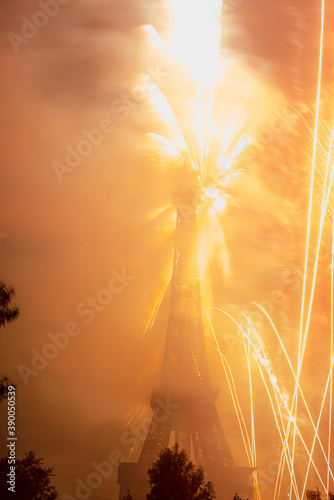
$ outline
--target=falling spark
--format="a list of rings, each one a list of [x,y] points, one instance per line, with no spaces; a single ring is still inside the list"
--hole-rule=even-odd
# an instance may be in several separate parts
[[[304,312],[306,296],[307,268],[309,253],[311,228],[312,206],[313,198],[314,180],[317,146],[317,140],[319,120],[322,72],[323,56],[324,28],[324,23],[325,1],[322,0],[321,9],[320,49],[319,54],[318,81],[316,105],[316,112],[314,136],[311,177],[310,196],[309,200],[308,223],[307,230],[303,285],[302,300],[300,319],[299,344],[298,355],[298,363],[296,383],[291,407],[294,412],[295,417],[297,416],[298,400],[298,388],[302,365],[304,351],[303,347],[306,343],[308,328],[308,323],[303,334]],[[292,467],[294,470],[296,432],[296,428],[294,425],[293,430],[292,463]],[[292,483],[290,489],[290,499],[292,492]]]
[[[334,215],[333,213],[332,234],[332,248],[331,271],[331,323],[330,354],[332,361],[334,356]],[[331,369],[330,376],[330,389],[329,412],[329,416],[328,445],[328,459],[327,472],[326,493],[328,496],[329,490],[330,470],[331,452],[332,426],[333,410],[333,372]]]
[[[218,341],[215,333],[213,327],[211,320],[207,311],[205,311],[210,327],[212,333],[215,341],[216,347],[218,351],[225,373],[229,388],[238,421],[248,460],[250,465],[252,464],[251,455],[251,446],[248,432],[243,415],[241,409],[239,401],[236,393],[235,386],[231,370],[228,363],[226,359],[222,353],[219,347]]]
[[[148,331],[148,330],[152,328],[155,322],[161,304],[163,300],[170,282],[172,277],[173,269],[173,267],[171,267],[166,280],[161,291],[152,311],[150,318],[144,331],[143,336],[144,337]]]

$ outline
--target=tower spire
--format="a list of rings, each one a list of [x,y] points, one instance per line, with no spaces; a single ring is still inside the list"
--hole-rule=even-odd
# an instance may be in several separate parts
[[[151,406],[153,413],[151,423],[137,464],[121,463],[119,469],[120,499],[128,488],[134,500],[145,500],[148,487],[147,482],[147,471],[162,449],[177,441],[197,465],[202,465],[208,479],[212,481],[216,490],[218,500],[231,500],[235,491],[246,492],[250,498],[252,487],[246,483],[252,472],[252,468],[239,468],[235,465],[219,419],[215,403],[218,393],[218,387],[211,387],[205,345],[205,340],[202,315],[197,245],[197,212],[201,199],[201,191],[198,173],[185,163],[176,173],[173,200],[177,215],[174,259],[168,325],[162,369],[159,381],[152,393]],[[167,409],[165,415],[161,415],[162,405]]]

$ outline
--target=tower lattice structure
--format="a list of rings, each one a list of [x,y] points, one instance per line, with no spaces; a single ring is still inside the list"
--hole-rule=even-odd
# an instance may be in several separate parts
[[[253,492],[251,476],[253,469],[246,467],[236,467],[221,424],[215,404],[218,394],[218,387],[210,384],[202,314],[197,245],[196,212],[202,198],[197,173],[185,166],[178,173],[173,194],[173,200],[177,213],[175,246],[168,327],[161,375],[157,385],[153,390],[151,399],[152,419],[137,463],[119,463],[118,482],[120,486],[120,499],[129,490],[134,500],[145,500],[148,491],[147,472],[161,450],[177,442],[181,449],[185,449],[196,465],[202,465],[207,479],[213,482],[217,495],[217,500],[231,500],[236,492],[242,493],[250,498]]]

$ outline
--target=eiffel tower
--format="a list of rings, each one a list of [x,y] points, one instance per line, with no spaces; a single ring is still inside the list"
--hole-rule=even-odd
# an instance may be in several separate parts
[[[149,489],[147,471],[161,450],[177,442],[180,448],[185,450],[197,466],[202,465],[207,479],[213,482],[218,500],[231,500],[236,492],[252,497],[253,492],[251,476],[254,469],[247,467],[236,467],[219,418],[215,404],[218,394],[218,388],[210,384],[202,315],[197,248],[196,212],[201,200],[201,192],[197,172],[191,169],[185,164],[177,173],[173,196],[173,200],[177,213],[176,236],[168,327],[162,370],[159,382],[153,390],[151,399],[152,419],[137,463],[119,463],[118,482],[120,486],[120,499],[129,491],[134,500],[145,500]]]

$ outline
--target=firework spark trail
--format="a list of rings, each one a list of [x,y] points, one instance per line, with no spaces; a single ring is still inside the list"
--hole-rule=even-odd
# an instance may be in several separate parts
[[[236,414],[244,443],[247,456],[249,464],[252,465],[252,450],[248,432],[244,417],[241,408],[237,394],[231,369],[225,357],[221,351],[219,347],[218,341],[208,314],[206,312],[212,333],[215,340],[217,350],[219,354],[225,373]]]
[[[161,215],[168,211],[169,210],[174,206],[170,203],[164,207],[155,211],[149,216],[147,220],[152,220],[157,218]],[[174,229],[173,230],[174,232]]]
[[[315,433],[311,451],[309,451],[296,424],[296,418],[292,416],[292,412],[289,411],[287,404],[281,394],[277,385],[273,380],[267,363],[263,362],[261,363],[267,371],[275,391],[275,397],[277,392],[285,407],[285,408],[289,414],[289,421],[287,429],[285,433],[285,437],[283,445],[283,451],[288,450],[288,440],[290,423],[293,422],[298,435],[302,442],[309,457],[309,461],[302,494],[300,498],[303,498],[305,491],[307,479],[311,464],[311,462],[315,470],[323,487],[326,488],[320,474],[312,458],[316,441],[318,440],[325,457],[328,468],[328,474],[330,474],[333,480],[333,474],[330,468],[328,459],[325,454],[318,432],[321,418],[328,390],[328,387],[331,379],[334,361],[334,356],[332,356],[332,361],[324,393],[316,428],[315,426],[304,397],[299,385],[299,389],[301,395],[314,429]],[[287,461],[291,479],[291,481],[295,481],[295,476],[291,460],[291,469],[290,466],[289,461]],[[260,344],[262,352],[263,351],[263,347],[254,327],[248,318],[247,318]],[[281,437],[281,432],[278,425],[273,403],[272,408],[274,412],[275,420]],[[270,321],[275,331],[276,335],[279,335],[269,316],[265,313]],[[290,360],[287,355],[290,368],[293,370]],[[283,343],[280,341],[284,351],[287,356]],[[279,409],[279,414],[282,420],[282,416]],[[295,379],[297,375],[293,372]],[[260,365],[258,364],[259,368],[262,372]],[[270,396],[269,389],[267,394]]]
[[[312,307],[314,298],[317,274],[321,241],[322,234],[329,197],[333,180],[334,169],[333,167],[327,191],[326,188],[329,172],[329,165],[331,157],[331,153],[333,142],[333,136],[334,128],[333,128],[330,145],[328,153],[326,169],[326,174],[324,182],[323,196],[322,201],[320,223],[318,237],[313,275],[308,308],[305,329],[302,341],[302,345],[299,345],[299,351],[300,355],[299,359],[300,363],[298,369],[297,377],[299,378],[301,372],[302,364],[305,353],[312,312]],[[297,415],[297,403],[299,388],[299,382],[296,380],[295,392],[296,396],[295,401],[295,418]],[[293,440],[293,454],[295,447],[295,431],[294,429]],[[310,463],[309,461],[306,477],[308,477]],[[306,478],[305,480],[303,494],[306,486]],[[316,440],[318,429],[318,425],[317,428],[315,438]],[[313,445],[311,454],[313,454],[314,445]]]
[[[194,168],[198,170],[202,181],[206,170],[212,126],[212,117],[215,82],[215,75],[218,64],[218,58],[220,35],[220,26],[221,8],[214,12],[211,0],[200,0],[194,8],[193,2],[180,3],[174,0],[170,0],[172,10],[175,16],[175,22],[174,33],[171,40],[171,45],[167,48],[153,27],[146,27],[146,31],[150,34],[152,39],[158,40],[158,44],[162,49],[171,70],[173,79],[186,128],[186,134],[190,143],[190,151],[189,158]],[[181,58],[185,55],[184,67],[189,71],[192,90],[192,109],[194,113],[194,119],[195,133],[193,138],[189,119],[175,71],[172,55],[173,43],[177,48],[177,57],[180,57],[180,47],[182,47]],[[180,38],[188,40],[186,44],[180,44]],[[203,36],[199,37],[198,31],[199,27]],[[187,24],[184,23],[184,16],[187,16]],[[198,44],[201,38],[201,45]]]
[[[208,69],[206,64],[204,68],[205,71],[199,72],[201,75],[209,73],[209,81],[203,84],[196,76],[196,71],[189,67],[192,90],[192,109],[194,113],[194,120],[193,120],[195,131],[194,137],[192,137],[191,125],[183,99],[173,65],[173,61],[166,48],[155,29],[151,26],[145,26],[144,29],[149,34],[152,41],[159,40],[155,44],[161,47],[171,69],[173,78],[186,127],[186,131],[182,130],[184,127],[180,127],[177,121],[174,113],[168,101],[158,88],[156,93],[160,100],[160,105],[163,101],[168,104],[169,112],[173,118],[173,123],[177,125],[177,129],[181,136],[188,155],[189,160],[195,170],[199,172],[201,182],[202,186],[207,168],[207,164],[213,119],[212,113],[213,109],[213,99],[215,83],[215,73],[214,69],[218,63],[219,36],[218,36],[217,22],[212,25],[217,34],[215,37],[209,37],[211,40],[209,53],[213,52],[217,57],[213,58]],[[221,148],[221,154],[225,154],[230,141],[235,138],[237,130],[237,126],[243,126],[246,117],[244,111],[242,116],[236,117],[233,122],[228,124],[229,128],[224,134],[229,140],[224,143],[225,147]],[[235,146],[236,151],[232,153],[231,161],[245,149],[249,143],[246,139],[244,134]],[[190,30],[190,36],[198,36]],[[184,157],[178,149],[178,154],[184,158]],[[205,0],[201,0],[202,4],[205,5]],[[190,142],[190,148],[188,148],[187,142]],[[157,137],[157,134],[148,134]]]
[[[287,443],[291,423],[294,422],[294,436],[297,433],[305,448],[309,457],[309,466],[312,464],[316,472],[323,487],[325,487],[319,472],[313,459],[313,453],[316,440],[318,440],[327,462],[327,474],[333,476],[329,463],[330,451],[326,457],[318,432],[320,420],[320,416],[316,427],[314,423],[298,380],[300,375],[301,365],[299,367],[299,373],[295,374],[290,360],[280,337],[270,318],[264,309],[259,306],[263,311],[272,325],[286,357],[296,382],[295,390],[300,393],[306,408],[314,430],[315,431],[314,440],[311,452],[308,450],[306,445],[296,424],[296,415],[293,415],[293,404],[290,412],[286,404],[285,407],[289,415],[289,422],[283,442],[283,453],[290,455]],[[329,197],[333,180],[334,169],[333,168],[330,179],[328,183],[329,169],[329,165],[333,141],[333,130],[331,136],[331,142],[327,156],[326,175],[324,181],[323,198],[321,208],[321,218],[319,232],[319,239],[317,247],[317,254],[316,263],[318,263],[321,236],[328,205]],[[287,462],[291,479],[291,489],[293,489],[297,498],[299,497],[295,477],[293,463],[294,458],[289,458]],[[328,386],[332,376],[332,366],[323,399],[322,407],[323,408],[328,390]],[[305,357],[304,356],[306,344],[302,343],[301,350],[301,358]],[[313,278],[313,283],[311,297],[313,299],[315,281]],[[241,326],[235,322],[245,336],[246,335]],[[262,351],[262,343],[257,335]],[[333,305],[331,318],[333,323]],[[314,275],[315,277],[318,269],[316,267]],[[226,312],[216,308],[229,316],[234,321]],[[273,404],[275,418],[276,419],[276,415]],[[293,446],[293,457],[295,452]],[[306,491],[304,486],[303,494]],[[308,331],[309,324],[306,325]],[[307,340],[305,335],[303,340]],[[280,396],[284,404],[284,399]],[[333,251],[332,253],[332,261],[333,259]],[[332,302],[333,300],[333,292],[332,294]],[[278,388],[274,386],[276,391]],[[312,306],[309,306],[310,311]],[[253,326],[254,333],[256,332]],[[264,364],[267,370],[268,367]],[[276,423],[279,429],[277,420]],[[306,475],[305,486],[307,477]]]
[[[325,122],[320,120],[320,110],[318,116],[309,109],[307,110],[313,117],[315,121],[318,120],[318,126],[317,137],[315,137],[313,128],[309,121],[303,115],[300,111],[295,108],[296,107],[291,106],[291,108],[300,118],[304,124],[308,132],[306,135],[312,142],[313,146],[312,151],[312,155],[313,155],[314,141],[316,141],[317,152],[320,156],[322,158],[322,162],[325,163],[328,155],[327,150],[327,146],[331,141],[332,133],[329,126]],[[317,162],[315,162],[315,169],[323,182],[324,178],[320,169],[317,165]],[[304,155],[313,163],[313,156]],[[323,130],[321,134],[319,130]]]
[[[173,67],[173,65],[167,50],[155,28],[151,26],[145,26],[146,30],[152,32],[158,40],[161,47],[162,47],[172,73],[174,83],[176,88],[179,101],[182,110],[183,116],[185,121],[189,139],[193,153],[193,155],[191,155],[188,149],[189,158],[194,168],[197,169],[197,164],[193,162],[193,157],[196,161],[195,149],[193,143],[189,125],[184,106],[176,76]]]
[[[255,426],[254,412],[253,395],[253,389],[251,371],[251,355],[249,338],[247,340],[247,346],[246,343],[246,339],[243,335],[244,346],[247,363],[249,380],[250,407],[251,411],[251,441],[252,447],[251,451],[252,461],[253,466],[255,466],[257,462],[256,451]],[[253,482],[257,500],[261,500],[261,496],[258,484],[257,475],[257,470],[255,470],[253,474]],[[248,337],[249,337],[249,324],[248,326]]]
[[[314,297],[316,282],[318,266],[320,249],[322,233],[325,220],[325,215],[327,211],[327,208],[333,182],[334,172],[334,163],[333,165],[330,179],[327,191],[326,189],[327,181],[329,173],[329,168],[331,157],[333,145],[334,128],[333,126],[330,145],[327,157],[326,172],[324,183],[323,196],[321,208],[321,213],[319,229],[315,261],[313,275],[311,291],[310,300],[308,310],[304,336],[302,348],[301,353],[301,359],[303,359],[306,347],[307,336],[309,329],[311,318],[312,308]]]
[[[164,137],[158,134],[152,133],[151,132],[146,134],[147,137],[150,137],[154,139],[163,146],[164,150],[164,152],[168,155],[177,156],[177,155],[181,157],[184,162],[186,160],[184,156],[180,153],[179,147],[177,147]],[[182,133],[178,127],[178,129],[182,138],[182,145],[185,149],[188,155],[190,158],[190,154],[186,144],[183,137]],[[172,204],[169,205],[172,206]]]
[[[231,369],[228,362],[226,358],[221,351],[219,347],[217,339],[215,338],[217,347],[224,369],[226,378],[228,382],[230,392],[235,409],[239,424],[245,446],[246,451],[248,460],[251,466],[256,466],[253,462],[252,455],[252,449],[248,431],[243,415],[237,394],[233,377]]]
[[[157,300],[151,314],[150,318],[144,331],[143,336],[144,337],[149,329],[152,328],[155,322],[157,314],[160,308],[160,306],[164,297],[169,284],[172,277],[173,271],[173,264],[168,274],[166,282],[165,282]]]
[[[291,422],[294,424],[294,428],[305,449],[310,461],[311,462],[323,488],[325,489],[325,485],[323,481],[320,473],[316,465],[312,456],[313,452],[313,449],[311,454],[308,448],[305,441],[302,436],[301,432],[298,427],[296,419],[290,411],[286,402],[282,394],[277,385],[278,384],[273,384],[276,391],[283,405],[289,416],[289,422],[288,426]],[[282,441],[283,450],[285,447],[282,434],[281,434],[279,425],[277,422],[277,418],[274,405],[271,396],[269,396],[271,403],[275,419],[280,436]],[[289,466],[289,469],[291,480],[291,485],[295,480],[295,474],[291,454],[291,457],[289,461],[291,465],[291,470]],[[269,376],[271,375],[269,370],[265,363],[262,363]],[[262,370],[258,361],[254,354],[254,358],[257,362],[259,368],[262,375]],[[290,453],[289,448],[286,446],[289,455]],[[300,498],[298,493],[298,497],[295,491],[295,493],[297,498]],[[268,390],[268,396],[270,392],[268,388]],[[265,379],[264,381],[265,385],[266,385]],[[279,411],[280,414],[280,408]]]
[[[325,0],[322,0],[321,5],[321,17],[320,42],[317,89],[316,110],[312,163],[310,192],[307,229],[304,273],[300,322],[297,371],[297,378],[291,406],[291,410],[294,411],[295,418],[297,417],[298,405],[298,393],[299,381],[302,365],[302,348],[304,337],[307,338],[307,331],[306,329],[303,335],[304,311],[306,295],[307,267],[309,252],[311,228],[312,206],[313,199],[314,181],[317,145],[317,138],[319,119],[322,73],[323,56],[324,36],[324,22]],[[293,436],[292,459],[292,465],[294,468],[296,431],[296,427],[294,427]],[[290,486],[290,497],[291,499],[292,487],[292,483]]]
[[[329,407],[328,430],[328,449],[327,454],[328,462],[327,466],[326,487],[326,493],[328,496],[329,490],[330,478],[331,470],[330,466],[331,454],[332,423],[333,403],[333,370],[331,370],[330,375],[330,384]],[[331,268],[331,324],[330,347],[331,359],[333,359],[334,353],[334,215],[333,213],[332,232],[332,245]]]
[[[201,141],[199,127],[198,129],[199,121],[195,119],[195,125],[197,137],[197,143],[199,151],[198,152],[199,160],[200,164],[198,168],[201,173],[203,171],[202,164],[202,158],[200,148],[200,143]],[[193,104],[195,113],[195,117],[198,114],[197,103],[195,88],[195,83],[193,79],[194,78],[191,78],[192,88],[193,100]]]
[[[290,429],[291,423],[293,423],[295,431],[300,440],[317,475],[322,486],[325,490],[325,485],[318,469],[297,424],[297,420],[293,414],[293,410],[289,410],[288,405],[277,384],[278,383],[273,383],[273,378],[268,365],[269,365],[268,361],[265,356],[263,357],[250,338],[249,340],[255,352],[252,354],[257,363],[267,391],[271,404],[275,420],[282,443],[283,447],[283,450],[286,450],[289,458],[287,461],[291,480],[291,488],[295,490],[294,484],[295,480],[295,474],[293,464],[293,458],[288,447],[285,443],[287,442],[289,432],[285,430],[283,439],[277,417],[275,407],[271,397],[269,389],[263,376],[261,365],[264,367],[270,379],[275,391],[276,391],[289,417],[287,429]],[[237,326],[243,334],[247,338],[247,334],[234,318],[225,311],[218,308],[212,308],[212,309],[221,311],[229,317]],[[261,349],[263,349],[262,344],[251,321],[245,316],[252,328],[260,343]],[[216,342],[218,343],[210,321],[209,322]],[[280,405],[278,405],[278,413],[281,415]],[[295,492],[296,497],[299,498],[298,489]],[[327,460],[326,454],[325,459]]]
[[[303,334],[304,308],[305,303],[307,268],[307,264],[309,252],[309,248],[311,227],[312,205],[313,197],[314,175],[316,162],[317,141],[317,137],[319,121],[320,102],[321,84],[322,65],[323,53],[324,16],[324,0],[322,0],[321,26],[320,45],[319,65],[318,72],[318,78],[317,99],[315,123],[313,150],[312,162],[311,181],[309,202],[308,223],[307,229],[306,248],[303,288],[300,325],[299,345],[298,362],[298,375],[300,374],[301,364],[301,349]]]
[[[196,84],[196,80],[193,75],[190,67],[190,71],[193,96],[193,108],[195,112],[195,127],[197,138],[197,147],[195,148],[186,112],[175,73],[173,70],[173,76],[176,87],[177,87],[179,100],[182,110],[183,116],[185,120],[189,139],[191,144],[192,156],[191,154],[192,163],[202,176],[203,171],[202,164],[202,157],[200,153],[200,147],[201,141],[200,132],[198,127],[200,123],[204,127],[203,119],[197,119],[198,111],[200,104],[199,88]],[[176,26],[174,32],[175,39],[179,36],[180,28],[180,15],[184,14],[183,10],[188,13],[188,22],[185,28],[184,23],[183,24],[183,33],[186,27],[188,38],[193,39],[194,35],[193,31],[196,27],[196,13],[199,13],[193,9],[185,9],[186,5],[187,4],[181,3],[177,5],[174,1],[172,9],[176,16],[175,20]],[[191,59],[189,52],[188,55],[186,66],[188,66]],[[168,55],[168,59],[171,67],[173,66],[170,58]],[[186,46],[184,50],[188,50]],[[199,149],[198,154],[197,153],[197,148]],[[197,89],[197,95],[195,94]],[[197,159],[199,159],[199,165]]]
[[[321,127],[325,136],[319,134],[321,133],[318,131],[317,143],[318,153],[320,157],[320,163],[326,164],[326,175],[328,172],[328,166],[330,161],[330,157],[328,157],[328,151],[330,155],[331,154],[333,139],[333,129],[331,133],[328,126],[326,131],[324,123],[319,122],[319,127]],[[301,118],[309,132],[308,136],[312,141],[314,140],[312,127],[303,115],[298,111],[294,108],[292,108]],[[315,162],[315,169],[320,178],[320,180],[315,177],[314,181],[319,188],[321,188],[321,181],[326,185],[323,173]],[[305,156],[312,162],[312,157],[306,154]],[[317,195],[314,192],[314,196],[318,199]],[[306,182],[306,183],[310,190],[310,185]],[[326,148],[328,143],[329,146],[327,151]],[[316,118],[313,112],[312,115]],[[330,206],[331,210],[332,208],[331,204]]]
[[[213,327],[211,320],[207,311],[205,311],[215,342],[224,370],[227,381],[235,410],[245,448],[245,449],[249,464],[252,466],[252,459],[251,446],[248,432],[238,399],[235,388],[233,377],[228,363],[226,359],[222,353],[219,347],[218,341],[215,333]],[[228,372],[227,367],[228,367],[230,372],[230,377]],[[232,379],[230,379],[231,375]]]
[[[311,449],[311,457],[312,457],[314,450],[315,445],[318,431],[324,407],[331,378],[333,367],[334,361],[334,357],[332,357],[331,365],[325,388],[324,394],[321,405],[318,418],[316,430],[316,433],[314,437]],[[303,497],[306,489],[306,485],[309,473],[311,463],[309,459],[307,470],[305,476],[303,489],[302,494],[302,499]],[[324,488],[325,490],[325,484],[324,486],[323,484]]]
[[[279,499],[283,478],[284,469],[286,457],[284,450],[283,448],[281,454],[281,455],[279,463],[279,467],[276,480],[274,493],[273,498],[275,500],[275,498]],[[288,460],[287,463],[289,463]]]
[[[270,372],[268,363],[261,340],[250,320],[244,315],[251,326],[260,346],[263,358],[256,349],[257,358],[253,353],[256,360],[271,403],[271,405],[274,415],[275,420],[283,446],[282,452],[286,458],[290,476],[297,500],[299,496],[295,474],[293,469],[290,451],[288,445],[288,433],[284,428],[283,418],[279,402],[277,396],[278,395],[289,415],[287,429],[290,429],[291,423],[294,423],[299,436],[302,441],[313,465],[312,454],[310,454],[298,428],[297,427],[296,420],[289,411],[287,404],[278,387],[276,379]],[[275,407],[271,397],[270,392],[263,375],[261,365],[263,365],[268,375],[274,389],[275,398],[277,405],[279,418],[280,418],[282,429],[281,431],[276,414]],[[284,439],[282,438],[284,433]],[[284,468],[284,461],[283,466]]]
[[[332,239],[332,248],[331,271],[331,359],[333,359],[334,353],[334,290],[334,216],[333,216]],[[329,417],[328,444],[328,464],[327,473],[326,492],[327,496],[329,492],[330,470],[331,448],[332,426],[332,416],[333,394],[333,373],[331,370],[330,379],[330,390],[329,413]]]
[[[244,339],[244,345],[247,363],[249,378],[249,391],[250,395],[251,417],[251,432],[252,440],[251,438],[252,446],[252,453],[253,463],[256,464],[256,447],[255,432],[254,415],[253,392],[252,382],[251,369],[251,357],[249,337],[249,325],[247,325],[248,329],[248,334],[247,345],[246,347],[245,336]]]
[[[328,209],[325,215],[325,219],[331,224],[331,213],[333,213],[333,207],[329,202],[328,205]],[[315,199],[319,206],[320,208],[321,206],[321,201],[319,196],[315,195]]]
[[[317,428],[314,421],[300,384],[298,382],[298,389],[312,426],[316,436],[325,460],[328,467],[329,465],[329,461],[319,435],[318,436]],[[263,312],[269,321],[273,329],[280,344],[289,366],[293,375],[294,379],[297,384],[297,377],[291,362],[281,338],[272,320],[268,314],[263,307],[256,303],[252,302],[255,305]],[[332,479],[334,480],[334,475],[332,471],[328,469]],[[287,440],[289,436],[289,431],[287,428],[286,435]],[[261,341],[257,335],[256,331],[254,331],[255,335],[257,336],[259,341]]]
[[[189,159],[194,169],[197,169],[196,157],[194,153],[194,148],[191,136],[188,122],[186,117],[182,99],[178,89],[178,99],[181,100],[182,107],[182,111],[186,124],[186,128],[189,136],[190,144],[192,150],[192,154],[188,147],[186,138],[176,118],[174,111],[170,105],[168,100],[161,91],[158,87],[155,92],[151,97],[153,102],[158,109],[162,107],[166,114],[166,108],[168,111],[168,117],[169,121],[172,121],[173,125],[176,129],[182,142],[181,146],[186,150]],[[174,148],[180,156],[184,159],[183,155],[181,153],[178,148],[167,139],[160,135],[152,133],[148,133],[147,135],[152,137],[159,138],[160,141],[166,144],[169,144],[169,149]],[[173,73],[173,68],[171,67]],[[177,85],[177,82],[174,83]],[[172,64],[170,61],[170,65]]]
[[[333,205],[328,201],[327,205],[328,209],[325,214],[324,216],[328,223],[332,224],[331,219],[331,213],[333,213]],[[315,192],[314,195],[314,199],[317,203],[317,204],[320,208],[321,212],[322,210],[322,202],[320,196],[318,196]],[[317,179],[315,179],[315,184],[320,188],[322,187],[320,181]],[[310,187],[309,183],[306,182],[308,181],[304,181],[307,187],[310,188]]]
[[[333,357],[331,369],[328,378],[322,404],[321,410],[318,421],[311,451],[308,448],[297,425],[294,417],[290,411],[286,402],[271,374],[265,359],[264,360],[252,353],[261,374],[262,379],[268,394],[277,428],[281,439],[283,448],[281,453],[285,456],[291,480],[291,483],[297,499],[299,498],[298,489],[289,448],[287,440],[289,434],[284,429],[283,417],[280,409],[280,405],[277,396],[278,395],[285,408],[289,416],[288,428],[292,422],[293,423],[299,437],[309,457],[309,468],[312,462],[312,464],[319,479],[323,487],[325,486],[318,469],[312,457],[316,440],[318,437],[318,430],[323,409],[328,389],[331,374],[334,361],[334,357]],[[263,374],[263,370],[262,365],[267,373],[273,386],[279,416],[281,421],[282,431],[278,420],[273,400],[268,386]],[[301,497],[302,499],[304,495],[307,477],[306,475],[304,488]],[[276,482],[275,493],[277,490],[277,484]],[[277,481],[278,483],[279,475],[278,473]],[[255,328],[251,325],[253,329]]]
[[[172,73],[177,92],[183,115],[186,125],[188,136],[193,154],[192,156],[188,150],[189,157],[194,168],[198,170],[198,167],[196,159],[195,148],[194,146],[189,124],[182,99],[180,90],[175,73],[173,67],[170,57],[169,57],[166,48],[165,50]]]
[[[212,87],[209,92],[208,107],[208,118],[207,131],[208,137],[210,137],[213,123],[212,117],[213,115],[214,91],[214,80],[213,83]],[[224,1],[223,0],[219,0],[219,4],[217,0],[216,5],[217,5],[218,21],[219,26],[221,26],[222,13]],[[209,151],[209,143],[207,143],[207,145],[205,157],[205,164],[206,166],[207,162]],[[219,42],[219,38],[216,46],[217,52],[217,59],[218,61]]]
[[[284,427],[283,423],[283,419],[275,388],[274,389],[275,399],[276,399],[278,411],[283,429],[283,433],[281,430],[278,418],[276,412],[276,408],[271,394],[267,383],[265,379],[261,365],[258,358],[253,354],[255,360],[257,365],[263,382],[268,395],[269,400],[273,411],[274,418],[281,442],[282,442],[282,454],[281,461],[283,460],[282,467],[282,473],[283,475],[284,464],[284,457],[285,457],[293,487],[297,499],[299,497],[296,480],[294,473],[291,467],[291,457],[289,448],[286,446],[285,437],[283,437]],[[276,485],[275,487],[275,493],[276,491]],[[278,482],[278,476],[277,479]]]
[[[308,137],[312,142],[313,144],[314,136],[314,132],[311,124],[310,123],[297,108],[291,106],[291,108],[301,119],[305,126],[308,131]],[[321,145],[322,142],[327,142],[324,138],[325,135],[329,141],[330,135],[326,130],[325,126],[320,120],[320,115],[319,118],[319,123],[318,127],[322,129],[324,135],[321,135],[318,128],[317,141],[317,145]],[[316,115],[308,108],[307,107],[307,111],[313,116],[314,120],[316,120]]]
[[[195,123],[197,136],[199,163],[199,169],[203,179],[207,170],[207,162],[209,151],[209,146],[212,123],[214,76],[208,86],[207,90],[192,74],[192,82],[195,116]]]
[[[260,370],[262,379],[268,394],[277,427],[282,444],[282,454],[283,460],[281,457],[282,469],[282,476],[284,471],[284,457],[285,457],[289,471],[290,476],[295,485],[294,488],[296,496],[298,496],[298,493],[296,479],[291,467],[291,460],[290,451],[288,447],[288,438],[284,426],[283,417],[277,395],[279,391],[277,384],[277,379],[271,373],[269,369],[267,360],[262,342],[254,327],[247,316],[244,315],[249,325],[251,325],[256,338],[260,345],[261,354],[252,343],[256,353],[256,356],[252,353],[256,360],[259,370]],[[275,398],[278,410],[279,419],[281,423],[282,430],[281,430],[273,401],[267,384],[264,378],[261,366],[262,364],[267,371],[270,381],[272,384],[274,391]],[[279,475],[278,473],[275,488],[276,492]],[[291,420],[290,418],[287,426],[290,426]],[[284,433],[284,439],[282,438]]]
[[[220,32],[220,12],[218,9],[217,17],[214,24],[210,26],[212,30],[212,34],[208,34],[211,40],[210,53],[214,54],[211,65],[209,68],[210,78],[206,85],[201,82],[196,77],[194,80],[198,88],[198,104],[199,102],[197,120],[199,124],[199,141],[201,165],[203,175],[205,175],[207,166],[207,161],[209,150],[209,142],[211,134],[213,103],[214,88],[215,86],[215,73],[218,61],[218,56]],[[203,4],[208,4],[211,12],[211,1],[203,2]]]
[[[239,325],[233,317],[226,312],[222,310],[217,308],[212,308],[218,310],[219,310],[227,315],[237,326],[248,340],[256,352],[256,357],[253,352],[252,354],[258,366],[266,388],[273,411],[275,420],[281,439],[282,443],[284,444],[283,436],[282,436],[276,413],[275,406],[272,400],[270,392],[263,375],[259,360],[261,360],[263,365],[267,371],[270,377],[272,384],[273,382],[272,377],[265,359],[257,349],[253,343],[244,331],[241,325]],[[206,313],[208,317],[212,332],[213,333],[218,350],[220,351],[217,339],[215,334],[209,317],[207,311]],[[279,390],[276,383],[274,387],[279,393],[282,400],[288,412],[289,411],[285,403],[284,399]],[[278,404],[278,410],[282,419],[280,407]],[[247,319],[250,325],[251,323],[248,317]],[[225,368],[225,366],[222,358],[222,362]],[[221,358],[224,356],[220,353]],[[246,429],[247,435],[248,435],[247,427]],[[250,465],[254,464],[251,461]],[[255,328],[251,325],[253,329]],[[251,457],[253,455],[250,453]],[[286,451],[289,453],[289,450]],[[251,452],[251,446],[250,449]]]
[[[282,444],[282,452],[279,471],[282,470],[281,474],[283,474],[284,462],[282,457],[286,457],[288,467],[290,476],[293,483],[293,487],[297,498],[299,497],[296,480],[291,467],[291,458],[290,451],[286,443],[286,434],[283,439],[284,427],[283,417],[277,395],[279,395],[284,404],[285,408],[289,411],[282,395],[279,390],[275,377],[271,373],[268,366],[268,361],[265,356],[263,358],[260,353],[256,348],[248,336],[248,340],[252,345],[255,351],[252,355],[258,367],[272,408],[275,421]],[[267,383],[264,376],[262,366],[264,367],[268,375],[274,390],[274,394],[277,407],[277,412],[276,414],[276,407],[274,403]],[[278,471],[277,483],[276,481],[275,492],[276,492],[279,479],[279,473]],[[240,324],[239,327],[245,336],[246,335]],[[249,318],[246,317],[247,321],[251,324]],[[289,422],[292,422],[290,413]],[[278,421],[277,413],[278,413],[279,417]],[[251,325],[253,330],[255,328]],[[281,422],[281,427],[280,425],[279,420]]]

